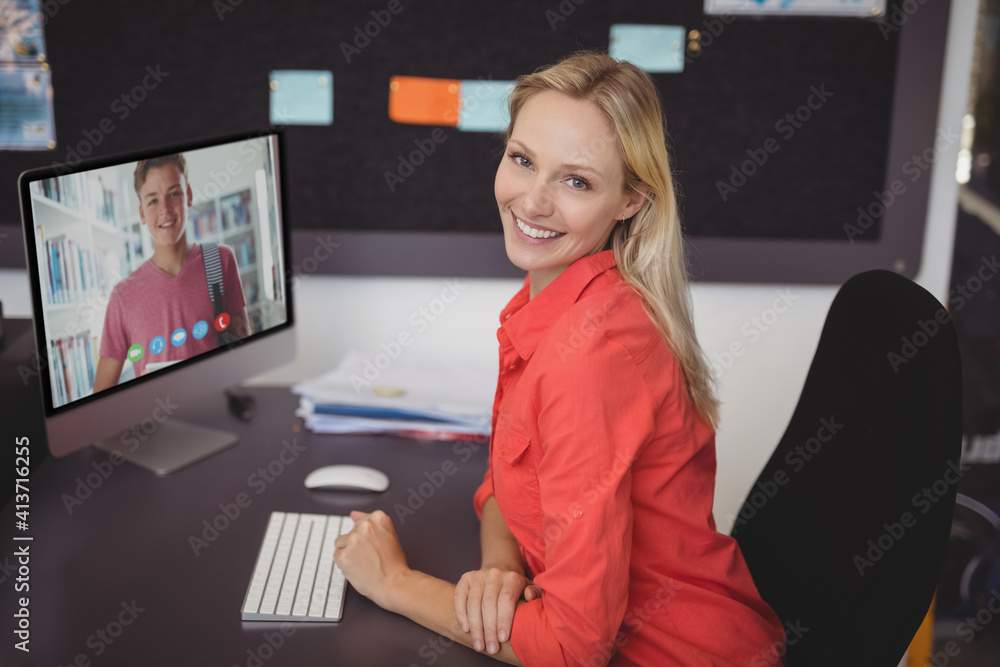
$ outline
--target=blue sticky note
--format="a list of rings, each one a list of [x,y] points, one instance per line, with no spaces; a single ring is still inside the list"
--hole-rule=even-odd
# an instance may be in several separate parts
[[[277,125],[297,124],[302,125],[330,125],[333,121],[333,76],[331,71],[297,70],[277,70],[270,73],[270,113],[271,123]]]
[[[684,28],[679,26],[627,24],[613,24],[610,31],[609,46],[609,55],[618,60],[626,60],[651,73],[674,73],[683,71],[686,37]]]
[[[514,81],[463,80],[460,84],[459,97],[459,117],[457,126],[460,131],[483,132],[492,132],[505,130],[509,123],[508,98],[515,85]]]

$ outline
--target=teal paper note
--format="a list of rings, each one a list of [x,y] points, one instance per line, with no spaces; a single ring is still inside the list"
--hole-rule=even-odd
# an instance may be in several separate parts
[[[271,123],[275,125],[330,125],[333,121],[333,74],[329,71],[297,70],[277,70],[270,73],[270,113]]]
[[[508,98],[516,83],[511,81],[463,80],[460,85],[459,119],[457,126],[460,131],[481,132],[495,132],[505,130],[509,121]]]
[[[626,60],[651,73],[676,73],[683,72],[686,36],[684,28],[679,26],[626,24],[613,24],[610,31],[609,46],[609,55],[618,60]]]

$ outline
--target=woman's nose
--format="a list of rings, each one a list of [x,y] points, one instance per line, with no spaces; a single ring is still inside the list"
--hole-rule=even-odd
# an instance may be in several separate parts
[[[546,216],[552,213],[552,194],[549,189],[549,185],[541,179],[532,179],[532,183],[522,198],[524,213],[528,217],[539,216]]]

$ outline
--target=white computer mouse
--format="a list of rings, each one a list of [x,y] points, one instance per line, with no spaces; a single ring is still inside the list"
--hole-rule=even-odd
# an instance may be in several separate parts
[[[317,469],[308,474],[304,482],[305,486],[310,489],[324,489],[359,490],[377,492],[384,492],[389,487],[389,479],[384,473],[369,467],[354,465],[332,465]]]

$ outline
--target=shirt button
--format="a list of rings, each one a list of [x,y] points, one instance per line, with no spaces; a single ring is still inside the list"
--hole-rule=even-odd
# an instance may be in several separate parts
[[[505,315],[505,319],[509,319],[511,315],[511,313],[510,315],[509,313]]]
[[[500,449],[500,452],[502,455],[505,454],[505,446],[502,445]]]
[[[572,516],[576,519],[580,519],[583,515],[583,513],[582,509],[578,508],[574,508],[572,512]]]

